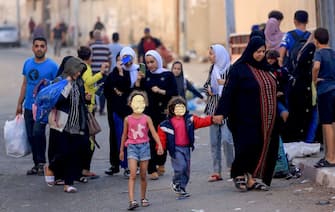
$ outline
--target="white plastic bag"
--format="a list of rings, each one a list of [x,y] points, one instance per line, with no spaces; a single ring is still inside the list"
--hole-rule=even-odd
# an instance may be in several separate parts
[[[300,157],[304,157],[310,155],[315,154],[320,152],[320,143],[314,143],[296,142],[292,142],[288,143],[284,143],[284,148],[290,162],[292,160],[295,158]]]
[[[6,151],[7,155],[13,157],[17,158],[25,156],[31,153],[31,148],[29,143],[27,137],[26,129],[23,115],[17,115],[15,119],[10,121],[6,120],[4,127],[4,136]]]

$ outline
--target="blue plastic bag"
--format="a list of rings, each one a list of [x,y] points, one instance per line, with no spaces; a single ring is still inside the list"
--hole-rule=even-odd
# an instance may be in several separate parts
[[[68,83],[69,82],[65,79],[64,79],[41,89],[38,93],[35,99],[35,104],[37,108],[36,113],[36,121],[43,123],[48,123],[48,116],[49,112],[53,109],[57,102],[64,88]]]

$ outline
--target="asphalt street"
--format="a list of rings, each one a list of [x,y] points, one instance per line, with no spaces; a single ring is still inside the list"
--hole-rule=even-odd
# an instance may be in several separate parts
[[[0,135],[0,212],[41,212],[72,211],[84,212],[89,211],[116,212],[125,211],[128,205],[127,186],[127,181],[121,173],[114,176],[108,176],[104,174],[104,170],[109,167],[109,153],[107,116],[96,116],[104,130],[96,136],[101,148],[96,150],[92,163],[92,170],[100,175],[99,179],[91,180],[86,184],[79,183],[75,185],[78,189],[78,193],[72,194],[63,193],[63,186],[48,187],[41,176],[26,176],[26,172],[32,165],[31,155],[21,158],[11,158],[6,155],[3,136],[3,127],[6,120],[10,120],[14,118],[17,100],[22,80],[21,70],[24,60],[32,55],[31,50],[27,47],[16,49],[0,49],[0,61],[1,65],[0,76],[0,124],[1,128]],[[176,200],[176,196],[171,190],[169,186],[173,174],[169,159],[166,165],[167,170],[166,174],[156,181],[148,181],[148,198],[152,205],[147,208],[138,208],[137,211],[152,211],[169,212],[173,211],[184,212],[214,212],[218,211],[269,212],[292,212],[299,211],[310,212],[335,211],[334,200],[332,198],[335,194],[333,190],[316,185],[308,179],[303,178],[290,180],[280,179],[275,179],[269,192],[257,192],[253,191],[241,193],[234,188],[233,183],[229,178],[229,170],[224,170],[223,181],[208,183],[207,179],[211,172],[211,159],[208,132],[208,128],[196,130],[196,150],[192,153],[191,180],[188,189],[192,196],[183,200]],[[195,62],[185,64],[184,70],[189,78],[200,86],[206,80],[208,68],[211,65]],[[137,183],[135,195],[139,201],[139,183]],[[327,200],[326,204],[317,204]]]

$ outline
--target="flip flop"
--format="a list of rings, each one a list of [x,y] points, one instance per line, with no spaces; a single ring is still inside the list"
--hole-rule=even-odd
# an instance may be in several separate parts
[[[331,167],[335,167],[335,163],[331,163],[329,162],[324,158],[320,159],[314,166],[316,168],[322,168]]]
[[[222,177],[217,174],[215,174],[211,175],[208,179],[208,182],[214,182],[223,180]]]

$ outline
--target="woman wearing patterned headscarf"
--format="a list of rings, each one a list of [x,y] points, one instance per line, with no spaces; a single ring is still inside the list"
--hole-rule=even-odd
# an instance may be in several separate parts
[[[260,190],[264,191],[268,190],[271,183],[272,178],[277,157],[279,139],[276,125],[277,121],[276,112],[277,107],[276,96],[276,82],[267,65],[265,58],[265,42],[262,37],[254,36],[249,42],[241,57],[233,66],[229,74],[225,88],[215,113],[214,122],[220,123],[223,118],[228,118],[228,125],[231,130],[233,136],[235,151],[235,158],[232,165],[231,172],[231,176],[234,180],[236,188],[243,191],[250,190]],[[265,184],[256,181],[255,178],[261,178]]]

